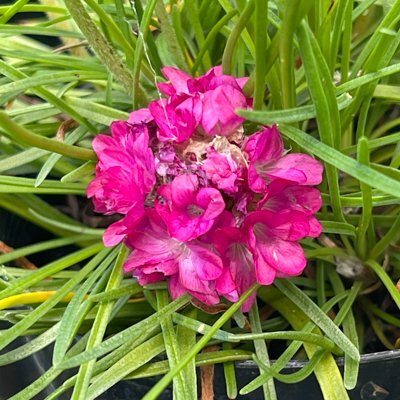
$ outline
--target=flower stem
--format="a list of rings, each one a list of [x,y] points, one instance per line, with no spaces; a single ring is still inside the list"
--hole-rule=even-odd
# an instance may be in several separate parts
[[[224,51],[222,59],[222,66],[224,74],[231,74],[233,56],[236,45],[239,39],[241,34],[245,27],[253,12],[255,7],[254,0],[250,0],[247,4],[245,8],[240,16],[238,21],[236,25],[232,30],[228,38]]]
[[[127,93],[131,94],[133,87],[133,80],[132,75],[124,63],[115,50],[100,31],[85,9],[80,0],[65,0],[65,4],[76,23],[102,62],[115,77],[119,81],[123,84]]]
[[[92,150],[66,144],[61,142],[37,135],[16,123],[4,112],[0,112],[0,127],[12,138],[29,145],[64,155],[73,158],[85,160],[97,160],[96,154]]]

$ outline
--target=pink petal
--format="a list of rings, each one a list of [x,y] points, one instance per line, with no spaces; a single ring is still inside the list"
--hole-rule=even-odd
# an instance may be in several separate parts
[[[136,124],[147,123],[153,120],[153,118],[148,108],[142,108],[131,113],[127,121],[131,124]]]
[[[264,193],[267,189],[267,185],[264,179],[258,173],[254,164],[250,164],[248,170],[248,183],[251,190],[257,193]]]
[[[216,151],[211,149],[208,153],[206,160],[203,163],[202,167],[206,174],[207,178],[211,180],[219,189],[223,190],[228,193],[236,193],[238,190],[238,185],[236,184],[236,180],[238,177],[238,166],[230,154],[221,154]]]
[[[207,91],[203,97],[203,111],[201,124],[206,133],[211,136],[218,135],[227,136],[231,134],[241,125],[244,120],[235,113],[235,110],[241,108],[246,108],[246,100],[243,94],[238,90],[229,85],[224,85],[216,88],[216,89]]]
[[[225,203],[222,197],[220,192],[216,189],[212,188],[201,188],[197,194],[196,199],[196,204],[200,207],[204,209],[205,211],[202,217],[203,221],[208,221],[216,219],[225,209]]]
[[[151,102],[148,107],[159,129],[158,134],[159,141],[165,142],[167,141],[181,143],[189,139],[197,127],[199,123],[201,115],[201,102],[197,98],[184,95],[173,95],[168,101],[164,99]]]
[[[253,134],[247,141],[244,149],[249,155],[250,161],[256,163],[262,168],[264,164],[269,164],[279,159],[282,155],[284,150],[283,145],[283,141],[278,130],[276,125],[269,127],[265,127],[261,132]]]
[[[223,296],[231,302],[235,302],[239,300],[239,295],[237,290],[236,285],[233,279],[232,274],[228,265],[224,265],[222,273],[217,279],[216,284],[216,289],[219,295]]]
[[[191,174],[181,175],[176,177],[171,184],[171,196],[170,200],[178,207],[184,207],[194,201],[195,194],[198,189],[199,185],[198,176]]]
[[[139,269],[146,274],[154,273],[155,272],[162,273],[165,275],[171,275],[178,272],[178,265],[174,254],[169,253],[155,254],[140,250],[134,249],[131,254],[128,258],[124,266],[124,272],[130,272]]]
[[[221,275],[223,267],[221,259],[216,254],[199,243],[198,244],[188,243],[187,246],[188,251],[180,258],[180,265],[181,275],[185,275],[184,274],[188,267],[190,269],[189,265],[193,265],[195,268],[199,279],[204,280],[213,280],[217,278]]]
[[[205,304],[210,305],[215,305],[219,303],[219,297],[211,284],[207,286],[207,285],[201,287],[202,292],[198,292],[191,290],[189,290],[185,287],[183,285],[178,274],[171,276],[169,283],[169,289],[171,296],[175,299],[183,295],[188,292],[196,298]]]
[[[312,237],[314,238],[319,237],[322,232],[322,226],[320,222],[314,217],[310,217],[309,222],[310,226],[310,230],[308,234],[308,236]]]
[[[215,293],[214,277],[220,276],[222,272],[222,261],[216,255],[211,252],[204,251],[193,244],[193,246],[188,246],[186,251],[181,256],[179,259],[179,281],[182,286],[190,292],[208,294]]]
[[[187,85],[187,81],[192,78],[184,72],[174,67],[163,67],[162,70],[163,75],[168,79],[177,93],[188,93]]]
[[[144,211],[143,204],[140,204],[135,207],[132,207],[126,216],[120,220],[110,225],[106,230],[103,236],[103,242],[106,247],[111,247],[116,245],[125,240],[128,235],[133,231],[139,227],[144,221],[145,214]]]
[[[209,231],[202,235],[199,239],[200,240],[204,243],[210,244],[214,244],[215,239],[214,236],[216,232],[217,229],[221,229],[227,227],[233,227],[236,225],[234,217],[232,213],[228,211],[224,210],[215,220],[212,226]]]
[[[168,284],[168,288],[172,298],[176,299],[188,293],[187,289],[182,286],[179,279],[179,274],[176,274],[172,276],[171,277]]]
[[[256,229],[259,235],[268,236],[275,236],[283,240],[296,241],[308,236],[310,232],[310,228],[309,215],[301,212],[287,210],[283,210],[279,212],[261,211],[252,212],[245,218],[245,229],[249,229],[249,227]]]
[[[236,287],[238,294],[241,295],[256,283],[256,277],[253,257],[247,246],[243,232],[236,228],[225,228],[218,231],[214,238],[216,247],[221,253],[223,257],[224,265],[229,267],[229,270]],[[242,307],[242,311],[247,312],[251,307],[255,299],[255,293],[246,301]],[[217,290],[221,295],[220,288],[222,283],[220,282],[221,278],[217,279]]]
[[[136,270],[134,275],[138,280],[139,284],[143,286],[153,283],[159,282],[165,280],[165,275],[161,273],[158,273],[146,274],[139,270]]]
[[[225,204],[221,195],[216,189],[210,188],[206,188],[198,189],[198,179],[196,175],[190,174],[177,176],[170,185],[162,185],[158,192],[159,198],[154,204],[159,215],[167,225],[169,234],[175,238],[184,241],[190,241],[209,231],[218,215],[224,210]]]
[[[158,217],[158,221],[152,221],[152,225],[148,223],[137,228],[135,234],[128,236],[127,245],[131,247],[149,254],[155,259],[162,260],[164,261],[176,258],[180,253],[181,249],[181,243],[173,238],[170,237],[162,221]],[[155,226],[156,222],[160,225]]]
[[[176,92],[176,91],[172,84],[166,83],[159,83],[158,82],[157,87],[161,92],[162,93],[167,96],[171,96],[177,93]]]
[[[316,213],[322,207],[322,201],[320,192],[318,189],[306,186],[292,185],[289,182],[277,179],[273,181],[268,187],[267,195],[258,204],[258,208],[277,212],[286,209],[303,212],[309,215]]]
[[[296,276],[302,273],[302,272],[306,266],[307,262],[301,245],[296,242],[290,242],[274,237],[269,240],[257,244],[257,250],[264,262],[280,273],[286,276]]]
[[[277,178],[285,179],[291,181],[304,185],[319,185],[322,181],[323,167],[321,163],[313,158],[305,154],[299,154],[293,153],[285,156],[276,161],[272,167],[268,171],[268,175]]]
[[[255,267],[256,278],[258,283],[265,285],[271,285],[275,279],[276,275],[276,270],[266,262],[263,256],[262,247],[257,241],[253,231],[249,231],[249,236],[248,240],[249,242],[249,246],[253,255]]]
[[[237,78],[236,81],[241,89],[243,89],[247,82],[249,78],[247,77],[240,77],[242,78]]]

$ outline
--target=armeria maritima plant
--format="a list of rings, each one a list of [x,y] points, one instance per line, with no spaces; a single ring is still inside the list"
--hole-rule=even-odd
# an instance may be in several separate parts
[[[350,399],[365,383],[359,371],[361,355],[398,347],[400,320],[400,293],[396,285],[400,278],[399,236],[400,228],[400,125],[399,90],[400,0],[114,0],[14,0],[0,7],[0,397],[14,400],[49,399],[93,400],[132,389],[130,397],[156,400],[162,393],[177,400],[204,398],[220,397],[279,400],[283,389],[296,398]],[[298,383],[314,373],[321,392],[303,394]],[[304,367],[291,374],[291,360],[302,360]],[[226,378],[212,381],[213,364],[219,364],[217,374]],[[146,390],[137,390],[142,378],[150,379]],[[343,373],[338,366],[337,357],[343,357]],[[381,385],[396,398],[393,387]],[[395,351],[379,357],[399,357]]]

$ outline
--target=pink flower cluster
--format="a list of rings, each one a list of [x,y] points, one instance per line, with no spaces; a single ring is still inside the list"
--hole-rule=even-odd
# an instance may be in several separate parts
[[[299,275],[307,265],[304,253],[298,241],[306,237],[317,237],[321,231],[321,225],[314,216],[321,206],[320,192],[312,186],[321,183],[323,168],[321,163],[306,154],[288,154],[276,126],[266,127],[246,137],[243,126],[244,120],[235,113],[235,109],[251,107],[252,99],[246,97],[242,89],[247,79],[223,75],[220,67],[215,67],[203,76],[194,79],[176,68],[165,67],[163,73],[170,83],[159,84],[159,90],[167,97],[150,103],[148,108],[133,112],[127,121],[117,121],[111,124],[111,135],[98,135],[93,142],[93,147],[99,158],[95,178],[88,187],[88,196],[93,199],[96,212],[107,214],[121,214],[122,218],[108,227],[104,236],[104,245],[113,246],[123,241],[132,251],[124,267],[126,272],[132,272],[142,285],[167,279],[172,297],[176,298],[188,292],[205,304],[212,305],[219,303],[221,296],[233,302],[256,282],[265,285],[271,284],[275,278]],[[244,303],[243,311],[248,311],[255,297]]]

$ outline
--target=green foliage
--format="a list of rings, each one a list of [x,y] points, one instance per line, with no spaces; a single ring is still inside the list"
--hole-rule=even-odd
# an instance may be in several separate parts
[[[399,61],[400,0],[375,1],[281,0],[147,0],[125,1],[41,0],[37,5],[20,0],[0,8],[0,206],[56,235],[55,239],[32,244],[0,256],[0,318],[13,325],[0,333],[0,349],[20,336],[35,333],[37,337],[21,347],[0,355],[0,366],[16,362],[55,342],[53,367],[12,399],[31,399],[66,369],[80,367],[48,399],[53,399],[71,389],[71,399],[93,399],[120,380],[161,375],[161,379],[144,399],[154,399],[172,382],[177,400],[196,397],[196,366],[224,364],[228,395],[247,394],[262,386],[265,399],[276,399],[274,380],[295,384],[315,372],[325,399],[348,398],[347,390],[355,388],[363,343],[358,321],[361,312],[371,324],[383,346],[393,347],[392,339],[383,328],[380,321],[400,328],[399,316],[377,306],[365,295],[379,284],[385,304],[400,308],[400,297],[395,282],[400,276],[400,258],[397,254],[400,228]],[[226,73],[251,76],[244,90],[254,97],[254,110],[239,110],[250,126],[278,123],[289,147],[315,156],[325,163],[325,179],[321,186],[324,206],[320,213],[324,234],[318,241],[303,241],[309,263],[308,276],[276,281],[275,286],[252,289],[220,315],[208,314],[192,306],[188,295],[171,303],[164,285],[151,285],[144,289],[122,273],[122,265],[127,256],[127,248],[105,249],[99,241],[103,231],[91,218],[78,220],[52,204],[52,195],[66,195],[84,202],[86,188],[95,171],[95,156],[90,144],[94,135],[107,129],[112,120],[128,118],[129,112],[159,96],[155,84],[162,80],[160,69],[167,62],[195,75],[221,63]],[[76,250],[34,271],[12,266],[15,259],[74,244]],[[243,388],[237,387],[234,361],[254,359],[261,374]],[[259,300],[277,310],[274,318],[265,319],[255,304],[248,319],[239,313],[240,304],[256,289]],[[310,361],[304,368],[290,375],[280,373],[291,359],[303,355]],[[271,364],[267,350],[279,339],[290,342],[284,352]],[[36,34],[59,40],[56,48],[39,42]],[[342,377],[333,359],[338,353],[344,356],[344,373]],[[220,344],[218,351],[200,352],[210,344]],[[29,17],[32,12],[43,12],[40,18]],[[14,21],[24,12],[24,24]],[[29,308],[13,309],[29,303]],[[357,267],[362,273],[350,274]]]

